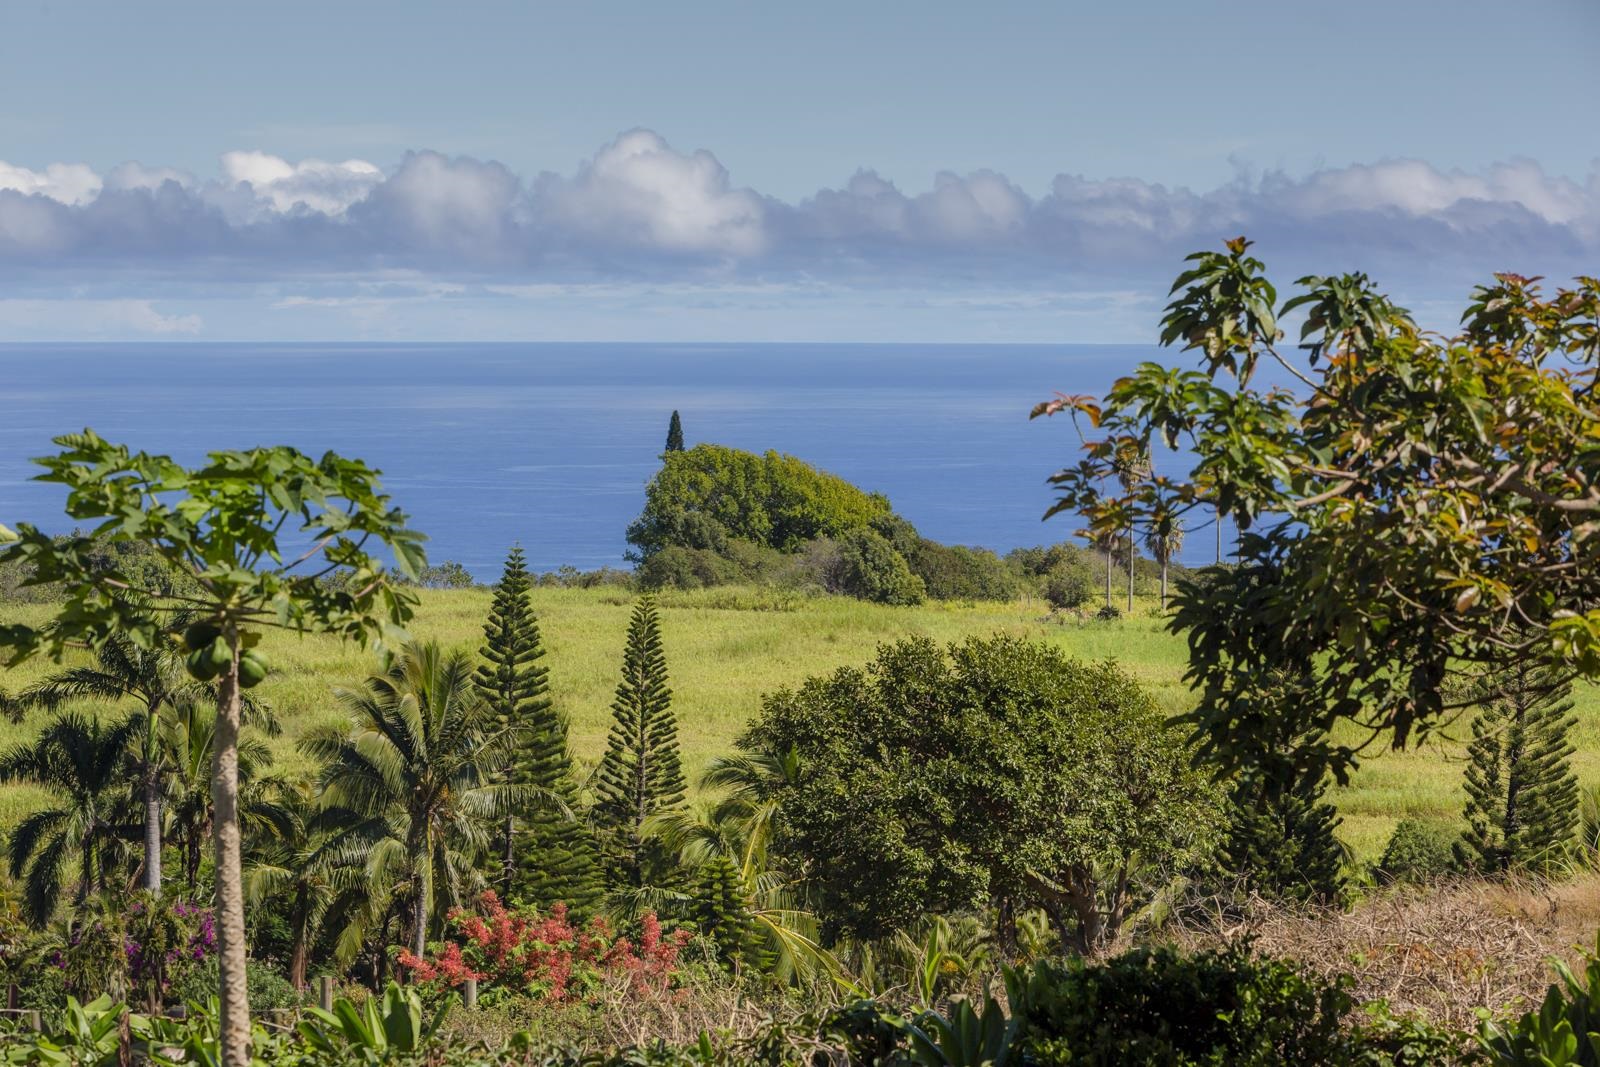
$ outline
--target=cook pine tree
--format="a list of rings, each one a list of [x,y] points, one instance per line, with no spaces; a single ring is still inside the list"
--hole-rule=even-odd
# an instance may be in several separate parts
[[[575,817],[579,800],[568,743],[568,726],[550,698],[541,634],[531,602],[531,584],[521,546],[511,548],[488,617],[475,686],[494,717],[497,728],[512,731],[518,738],[503,781],[526,791],[526,795],[500,823],[497,845],[498,870],[495,882],[502,896],[546,908],[560,901],[579,916],[591,914],[601,899],[602,887],[595,844],[586,824]]]
[[[1273,781],[1259,774],[1240,779],[1230,799],[1228,831],[1222,849],[1223,866],[1254,891],[1272,899],[1297,902],[1335,903],[1343,896],[1345,851],[1335,834],[1340,821],[1334,806],[1323,799],[1327,779],[1313,781],[1304,775],[1291,782]]]
[[[1549,668],[1524,665],[1477,684],[1486,697],[1472,726],[1465,780],[1467,829],[1456,847],[1457,860],[1464,866],[1486,873],[1501,873],[1514,869],[1548,869],[1560,856],[1576,827],[1580,802],[1579,786],[1571,767],[1570,731],[1575,724],[1570,684]]]
[[[658,612],[653,598],[646,596],[635,605],[628,629],[620,679],[612,706],[613,720],[605,752],[592,780],[596,803],[591,814],[603,844],[608,887],[619,892],[659,885],[668,872],[668,857],[648,829],[652,818],[681,806],[687,791],[679,757],[676,718],[673,712]]]
[[[671,415],[665,448],[666,452],[685,451],[685,444],[680,415],[678,411],[674,410]]]

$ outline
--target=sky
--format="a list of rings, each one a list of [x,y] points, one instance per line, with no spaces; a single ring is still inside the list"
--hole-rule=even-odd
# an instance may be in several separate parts
[[[0,339],[1142,341],[1153,336],[1166,286],[1188,252],[1246,232],[1283,286],[1302,274],[1364,269],[1424,318],[1447,326],[1471,286],[1499,269],[1554,277],[1600,273],[1600,0],[1256,2],[982,3],[535,3],[285,0],[269,5],[11,0],[0,3]]]

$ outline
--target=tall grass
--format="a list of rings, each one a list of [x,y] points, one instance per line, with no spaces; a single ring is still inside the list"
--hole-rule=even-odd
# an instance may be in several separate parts
[[[1182,681],[1188,651],[1182,638],[1168,633],[1147,602],[1116,622],[1054,618],[1039,600],[992,603],[935,602],[916,607],[889,607],[834,597],[805,597],[762,589],[724,588],[662,595],[663,629],[686,769],[692,780],[709,759],[726,751],[760,707],[761,695],[846,664],[865,663],[879,644],[918,634],[942,642],[999,632],[1048,641],[1083,659],[1116,659],[1154,693],[1165,709],[1175,714],[1188,709],[1191,696]],[[574,753],[586,770],[600,758],[609,724],[609,709],[632,599],[624,589],[538,587],[533,594],[548,654],[553,698],[570,719]],[[1436,743],[1409,753],[1375,753],[1335,799],[1344,817],[1343,836],[1361,858],[1375,858],[1400,817],[1453,820],[1460,814],[1461,744]],[[332,690],[357,684],[377,664],[371,654],[328,638],[274,634],[263,643],[276,670],[256,692],[276,708],[286,730],[272,743],[280,768],[293,773],[310,769],[294,745],[308,730],[342,719]],[[489,603],[488,590],[424,591],[412,634],[475,650]],[[1579,724],[1574,737],[1583,784],[1600,783],[1600,698],[1586,686],[1575,694]],[[44,798],[33,786],[0,786],[0,827],[9,827]],[[0,675],[0,687],[18,691],[53,669],[47,662],[30,661]],[[30,738],[40,723],[37,714],[21,726],[0,721],[0,745]],[[0,605],[0,620],[42,620],[46,607]]]

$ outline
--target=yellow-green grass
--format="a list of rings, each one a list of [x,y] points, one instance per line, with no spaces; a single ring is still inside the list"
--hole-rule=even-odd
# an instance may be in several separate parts
[[[1047,641],[1085,659],[1114,658],[1151,690],[1168,712],[1187,710],[1191,696],[1182,681],[1188,649],[1144,603],[1119,622],[1053,621],[1042,603],[935,603],[913,608],[886,607],[836,597],[798,598],[756,590],[720,589],[661,596],[663,630],[686,770],[693,778],[712,757],[731,751],[734,740],[757,711],[762,694],[845,664],[865,663],[881,643],[916,634],[943,641],[1003,632]],[[625,590],[539,588],[533,593],[546,646],[553,698],[570,719],[573,752],[587,768],[603,751],[618,663],[633,598]],[[1349,787],[1335,795],[1344,821],[1341,833],[1359,858],[1376,858],[1398,818],[1410,816],[1453,821],[1460,812],[1461,745],[1435,744],[1419,751],[1369,757]],[[332,639],[273,633],[263,642],[276,670],[256,692],[273,706],[286,729],[273,743],[279,769],[293,774],[311,771],[294,742],[312,728],[344,719],[334,689],[356,685],[375,664],[371,654]],[[487,590],[425,591],[411,633],[475,650],[490,597]],[[1600,780],[1600,697],[1587,687],[1578,694],[1577,768],[1585,786]],[[37,787],[0,786],[0,827],[9,826],[46,799]],[[0,674],[0,686],[18,692],[45,675],[53,665],[35,659]],[[38,730],[39,715],[18,726],[0,722],[0,745],[26,740]],[[11,607],[0,612],[7,621],[42,620],[46,607]]]

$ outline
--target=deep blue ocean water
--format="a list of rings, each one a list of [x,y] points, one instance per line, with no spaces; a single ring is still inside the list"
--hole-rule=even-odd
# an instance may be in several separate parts
[[[1075,456],[1076,438],[1066,419],[1028,421],[1029,408],[1055,391],[1098,394],[1140,361],[1159,358],[1146,346],[1040,346],[773,344],[188,344],[0,345],[0,522],[30,521],[51,531],[67,528],[59,487],[32,483],[30,458],[51,451],[51,436],[89,426],[109,439],[194,462],[208,449],[284,443],[318,454],[328,449],[363,458],[383,471],[385,487],[428,536],[431,561],[458,560],[482,580],[493,580],[509,544],[521,542],[533,568],[623,566],[624,528],[638,513],[674,408],[681,412],[687,440],[791,453],[870,490],[880,491],[924,534],[940,541],[1005,549],[1069,539],[1078,524],[1069,516],[1039,521],[1052,498],[1044,479]],[[1189,539],[1184,556],[1203,563],[1215,549],[1209,533]]]

